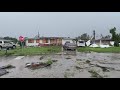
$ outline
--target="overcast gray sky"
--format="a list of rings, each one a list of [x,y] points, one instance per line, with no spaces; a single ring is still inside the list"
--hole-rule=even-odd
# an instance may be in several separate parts
[[[38,32],[39,30],[40,36],[62,36],[71,37],[75,37],[84,33],[89,33],[87,34],[92,35],[92,31],[94,30],[96,31],[96,35],[100,35],[101,34],[105,35],[109,34],[109,29],[113,27],[116,27],[118,32],[120,33],[120,12],[0,12],[0,37],[9,36],[16,37],[17,39],[20,35],[28,37],[34,37]]]

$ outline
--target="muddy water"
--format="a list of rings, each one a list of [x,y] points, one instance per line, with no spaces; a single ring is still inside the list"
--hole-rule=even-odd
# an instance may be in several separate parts
[[[76,52],[74,55],[74,52],[72,52],[68,54],[65,52],[64,52],[59,55],[44,55],[44,57],[41,61],[40,59],[41,55],[37,56],[27,56],[19,57],[15,56],[5,57],[0,57],[0,67],[5,65],[10,64],[16,67],[17,68],[8,69],[9,73],[0,77],[1,78],[86,78],[97,77],[97,75],[95,75],[95,73],[88,72],[90,71],[94,71],[98,74],[104,78],[108,78],[110,77],[115,78],[119,78],[120,76],[120,54],[114,53],[84,53]],[[58,61],[56,62],[55,62],[50,66],[52,67],[47,67],[34,70],[32,70],[24,67],[26,63],[37,62],[43,62],[49,60],[47,59],[56,60]],[[101,67],[104,67],[109,70],[106,71],[101,68]],[[91,62],[89,63],[85,62],[88,61],[87,60]],[[100,67],[98,67],[99,65]],[[65,53],[67,54],[64,54]]]

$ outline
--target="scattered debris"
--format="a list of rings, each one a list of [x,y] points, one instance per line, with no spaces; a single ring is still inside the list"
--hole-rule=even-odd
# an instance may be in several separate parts
[[[8,72],[8,71],[4,69],[0,69],[0,76],[4,75],[10,72]]]
[[[78,61],[82,61],[82,59],[75,59]]]
[[[66,71],[70,71],[70,69],[66,69]]]
[[[65,73],[64,76],[64,78],[68,78],[67,73]]]
[[[84,69],[79,66],[75,66],[76,69]]]
[[[96,72],[97,71],[91,70],[87,72],[91,73],[92,76],[90,77],[102,78],[104,78]]]
[[[97,64],[96,65],[96,66],[101,68],[104,72],[109,72],[109,69],[114,70],[114,68],[109,67],[101,66]]]
[[[65,59],[71,59],[71,57],[69,56]]]
[[[89,63],[90,66],[92,67],[97,66],[95,67],[100,67],[101,68],[103,72],[109,72],[109,69],[114,70],[116,70],[114,68],[110,67],[102,66],[97,64],[93,64]]]
[[[25,56],[19,56],[14,59],[18,60],[23,59]]]
[[[44,57],[45,56],[42,56],[38,59],[42,60]]]
[[[85,62],[89,64],[91,62],[89,60],[85,60],[87,61]]]
[[[57,62],[59,60],[52,60],[53,62]]]
[[[9,69],[14,68],[16,67],[9,64],[8,65],[0,67],[0,69]]]
[[[26,66],[25,67],[32,69],[32,70],[42,68],[49,66],[54,62],[51,60],[46,61],[48,62],[38,62],[26,63]]]
[[[64,78],[68,78],[72,76],[73,78],[74,74],[75,73],[65,72],[64,77]]]

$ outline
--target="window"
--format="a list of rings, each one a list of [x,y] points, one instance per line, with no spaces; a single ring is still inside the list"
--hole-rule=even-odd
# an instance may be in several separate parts
[[[8,41],[4,41],[4,43],[11,43]]]
[[[34,43],[34,40],[33,39],[29,39],[28,42],[29,43]]]
[[[79,43],[84,43],[84,41],[79,41]]]
[[[41,41],[38,39],[37,38],[36,43],[39,43]]]
[[[48,43],[48,39],[43,39],[43,43]]]

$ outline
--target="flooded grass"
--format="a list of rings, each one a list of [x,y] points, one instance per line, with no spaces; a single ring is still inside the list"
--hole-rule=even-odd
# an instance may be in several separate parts
[[[43,78],[41,77],[48,78],[85,78],[105,78],[105,74],[106,75],[109,75],[107,76],[106,77],[120,77],[120,65],[119,67],[120,59],[120,54],[112,53],[85,53],[77,52],[77,55],[67,55],[61,54],[63,55],[54,54],[46,55],[24,56],[24,58],[21,58],[21,56],[10,56],[8,57],[4,56],[0,58],[0,66],[10,65],[8,64],[10,64],[15,66],[16,68],[8,70],[8,71],[12,73],[9,73],[0,77],[1,78],[9,78],[13,77],[24,78],[24,77],[31,78]],[[33,63],[34,66],[35,65],[33,70],[32,68],[32,70],[25,67],[26,63],[28,67],[30,65]],[[66,57],[70,57],[72,59],[66,59]],[[42,56],[46,56],[44,57],[40,60],[40,56],[41,58]],[[105,59],[107,60],[104,60]]]

